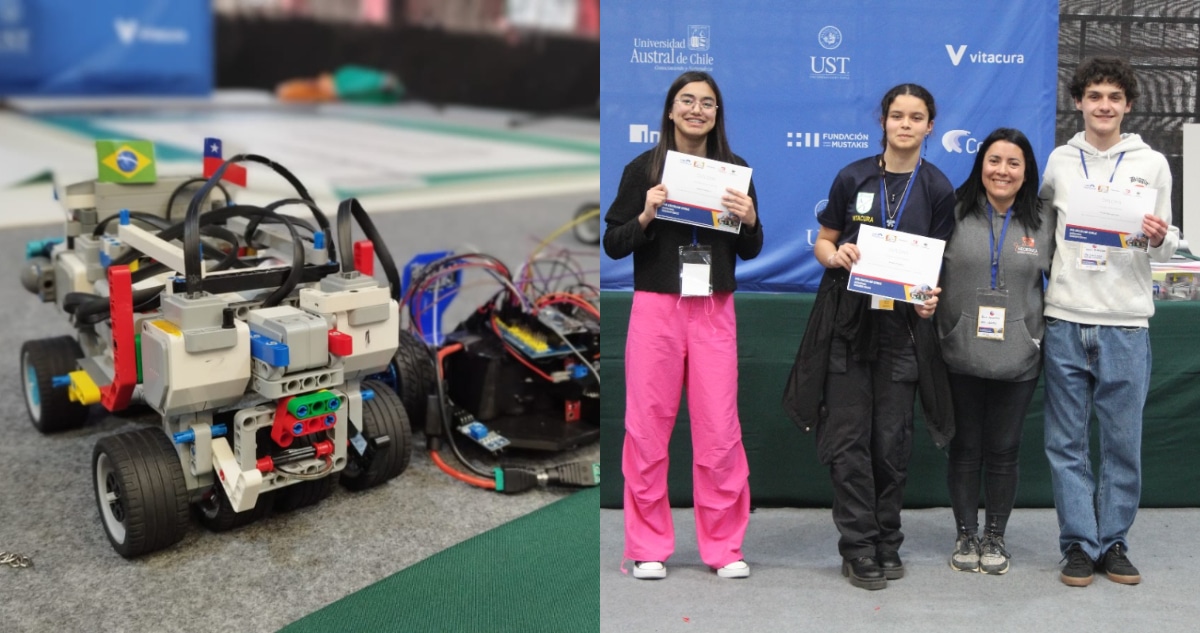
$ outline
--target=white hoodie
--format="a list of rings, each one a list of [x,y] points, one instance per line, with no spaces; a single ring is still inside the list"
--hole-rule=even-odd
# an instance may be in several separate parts
[[[1146,252],[1134,249],[1108,248],[1105,270],[1085,270],[1080,267],[1081,243],[1063,241],[1071,189],[1086,177],[1080,155],[1081,149],[1086,161],[1088,174],[1093,182],[1107,183],[1111,173],[1113,186],[1157,189],[1158,193],[1154,213],[1170,225],[1172,221],[1171,201],[1172,177],[1165,156],[1152,149],[1136,134],[1124,134],[1115,146],[1102,152],[1084,140],[1084,132],[1080,132],[1066,144],[1056,148],[1047,160],[1040,197],[1055,209],[1057,218],[1056,247],[1051,273],[1051,280],[1045,294],[1045,316],[1083,324],[1134,327],[1148,327],[1149,317],[1154,314],[1150,260],[1166,262],[1175,254],[1179,240],[1178,228],[1171,225],[1161,245]]]

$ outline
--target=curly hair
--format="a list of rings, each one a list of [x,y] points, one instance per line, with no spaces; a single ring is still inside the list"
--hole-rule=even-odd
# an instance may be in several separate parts
[[[1076,102],[1082,100],[1084,90],[1090,85],[1101,83],[1111,83],[1120,87],[1124,92],[1127,100],[1130,104],[1134,103],[1139,96],[1138,81],[1133,67],[1124,59],[1116,57],[1092,57],[1082,62],[1076,70],[1068,86],[1071,95]]]

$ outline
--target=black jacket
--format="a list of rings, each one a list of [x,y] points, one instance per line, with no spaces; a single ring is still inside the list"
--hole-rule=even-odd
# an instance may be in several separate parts
[[[783,406],[792,421],[805,432],[812,431],[822,418],[826,372],[829,365],[831,343],[836,335],[852,342],[854,353],[861,357],[873,357],[877,339],[870,325],[869,311],[870,299],[868,295],[847,290],[849,272],[841,268],[827,270],[822,279],[805,332],[784,391]],[[945,447],[954,434],[954,420],[947,368],[941,357],[937,333],[931,320],[919,318],[911,304],[897,302],[897,309],[903,310],[914,338],[918,369],[918,391],[927,428],[938,448]]]

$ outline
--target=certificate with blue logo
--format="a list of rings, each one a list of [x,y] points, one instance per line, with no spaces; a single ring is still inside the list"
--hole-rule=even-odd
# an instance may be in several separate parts
[[[1154,213],[1158,191],[1153,188],[1118,186],[1112,184],[1085,180],[1070,190],[1064,235],[1066,241],[1102,246],[1147,250],[1148,240],[1142,230],[1144,215]]]
[[[657,212],[656,218],[737,233],[740,229],[740,219],[725,208],[722,199],[728,187],[743,193],[748,192],[752,169],[744,166],[689,155],[674,151],[667,151],[662,180],[666,189],[667,199]]]
[[[911,303],[920,304],[933,296],[931,292],[938,284],[945,241],[938,239],[880,228],[862,226],[857,241],[860,257],[851,269],[848,290]]]

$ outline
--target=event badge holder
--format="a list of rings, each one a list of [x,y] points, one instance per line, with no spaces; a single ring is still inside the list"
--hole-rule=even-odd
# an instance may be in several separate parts
[[[741,221],[736,215],[725,209],[722,199],[728,187],[743,193],[748,193],[752,170],[748,167],[689,155],[671,150],[667,152],[661,181],[667,191],[667,198],[657,211],[655,218],[734,233],[739,232]]]
[[[987,206],[987,214],[989,225],[990,287],[977,289],[978,308],[976,328],[976,337],[1003,341],[1008,292],[1000,280],[1000,263],[1009,224],[1013,214],[1011,208],[1005,213],[1002,228],[997,241],[994,228],[994,212],[989,202]]]
[[[679,247],[681,296],[708,296],[712,295],[711,274],[712,252],[711,246],[697,243],[696,229],[693,228],[693,243]]]

